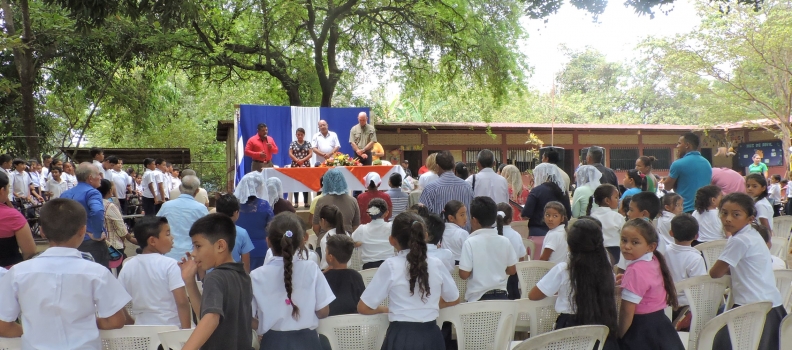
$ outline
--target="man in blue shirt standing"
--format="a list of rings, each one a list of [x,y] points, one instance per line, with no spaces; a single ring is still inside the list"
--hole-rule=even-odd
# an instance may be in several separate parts
[[[711,183],[712,177],[712,168],[710,163],[701,154],[698,150],[700,143],[700,137],[693,133],[686,133],[679,138],[676,148],[679,158],[671,164],[669,176],[664,181],[665,189],[672,189],[683,198],[684,213],[692,213],[694,210],[695,195],[698,189]]]
[[[94,261],[108,268],[110,259],[108,248],[105,242],[106,236],[104,233],[104,220],[105,214],[102,195],[97,189],[100,185],[102,178],[100,174],[99,169],[92,164],[87,162],[83,162],[78,165],[75,173],[78,183],[75,187],[61,194],[60,198],[65,198],[74,200],[81,204],[87,212],[87,228],[83,243],[77,249],[83,252],[88,253],[93,257]]]
[[[200,191],[200,180],[195,176],[191,175],[183,176],[181,185],[179,186],[180,194],[178,198],[169,200],[163,204],[156,216],[167,217],[171,230],[171,234],[173,238],[173,246],[170,252],[164,255],[180,261],[185,255],[185,253],[192,251],[192,241],[189,235],[189,231],[195,221],[209,214],[206,205],[195,200],[195,195]]]

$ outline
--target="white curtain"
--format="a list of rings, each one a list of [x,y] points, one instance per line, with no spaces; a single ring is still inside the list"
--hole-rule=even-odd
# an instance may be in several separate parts
[[[310,142],[313,137],[318,131],[318,122],[320,119],[320,107],[296,107],[291,107],[292,127],[292,141],[296,141],[296,131],[299,127],[305,129],[305,141]],[[310,163],[312,167],[316,161],[315,154],[311,159]],[[287,148],[281,152],[288,152]]]

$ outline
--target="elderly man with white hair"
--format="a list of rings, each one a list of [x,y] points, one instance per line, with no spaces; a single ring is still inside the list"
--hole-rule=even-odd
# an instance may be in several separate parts
[[[174,243],[171,251],[165,255],[179,261],[188,252],[192,250],[192,243],[189,235],[189,231],[194,222],[209,213],[205,205],[194,199],[200,188],[200,180],[195,176],[189,175],[183,177],[179,188],[181,193],[178,197],[163,204],[157,216],[167,217]]]
[[[78,183],[75,187],[66,191],[61,194],[60,198],[72,199],[80,203],[86,211],[87,215],[86,234],[82,243],[77,249],[83,252],[91,254],[95,262],[109,268],[109,256],[108,249],[104,241],[107,236],[103,233],[105,213],[102,194],[96,189],[100,186],[102,176],[98,168],[92,164],[87,162],[79,163],[75,173]]]

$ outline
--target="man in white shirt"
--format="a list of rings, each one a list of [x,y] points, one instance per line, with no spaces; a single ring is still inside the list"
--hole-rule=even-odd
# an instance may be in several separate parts
[[[467,178],[466,181],[471,184],[474,192],[474,197],[484,196],[492,198],[495,203],[509,203],[508,186],[506,179],[496,173],[492,168],[495,162],[494,153],[488,149],[484,149],[479,152],[477,159],[477,164],[479,172]]]
[[[103,149],[96,147],[92,147],[89,153],[92,159],[93,159],[92,164],[99,170],[100,176],[104,176],[106,168],[103,166],[104,158],[104,153]]]
[[[313,146],[313,151],[317,158],[317,163],[322,163],[329,157],[340,149],[340,143],[336,133],[328,130],[328,123],[324,120],[319,120],[318,125],[320,131],[314,135],[311,141],[311,145]]]

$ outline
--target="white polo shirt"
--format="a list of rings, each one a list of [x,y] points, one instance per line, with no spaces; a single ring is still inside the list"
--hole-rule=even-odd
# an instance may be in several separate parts
[[[312,261],[318,266],[320,263],[320,259],[318,255],[314,251],[310,249],[306,249],[307,253],[305,251],[301,254],[293,256],[293,261],[301,260]],[[274,256],[271,248],[268,248],[265,257],[263,265],[273,260]]]
[[[470,234],[464,229],[453,223],[446,222],[442,243],[443,248],[450,250],[452,252],[452,256],[455,261],[460,261],[463,243],[468,239]]]
[[[389,321],[412,322],[434,322],[439,315],[439,304],[440,298],[447,302],[456,301],[459,297],[459,291],[451,275],[446,269],[441,261],[435,258],[427,257],[427,266],[428,282],[431,294],[426,296],[422,299],[418,282],[415,285],[411,296],[410,290],[408,266],[406,257],[410,249],[400,251],[397,255],[388,259],[379,267],[372,280],[361,296],[360,301],[374,310],[384,299],[389,298]]]
[[[765,218],[768,222],[769,227],[772,228],[773,226],[773,213],[774,215],[773,207],[767,198],[763,198],[755,203],[755,207],[757,212],[756,219],[758,222],[760,218]]]
[[[435,258],[441,261],[451,274],[454,270],[455,262],[451,253],[450,250],[442,248],[438,248],[437,245],[427,243],[427,256]]]
[[[656,227],[659,237],[664,241],[664,245],[667,249],[672,244],[674,244],[674,238],[670,236],[671,221],[675,216],[673,213],[663,210],[661,215],[657,217],[656,223]],[[660,246],[660,244],[657,245]]]
[[[284,285],[284,270],[282,257],[274,257],[271,261],[251,272],[253,317],[257,318],[259,322],[257,332],[260,336],[270,330],[277,331],[289,331],[305,329],[317,329],[319,320],[314,312],[327,306],[336,298],[323,274],[316,264],[310,261],[298,260],[293,262],[292,284],[293,288],[291,302],[299,307],[301,316],[295,320],[292,316],[292,306],[286,303],[287,295]]]
[[[327,136],[323,135],[321,132],[317,132],[313,137],[311,141],[312,148],[317,148],[320,152],[324,153],[328,153],[332,151],[335,147],[340,147],[340,143],[336,133],[329,130]],[[316,158],[318,162],[323,162],[327,159],[316,154]]]
[[[30,196],[30,188],[31,180],[26,171],[18,172],[20,171],[13,171],[11,177],[11,187],[14,197],[26,198],[26,197]]]
[[[527,254],[526,248],[519,233],[512,228],[512,227],[508,225],[504,225],[502,229],[503,235],[505,237],[509,240],[511,244],[514,249],[516,256],[519,259],[523,257]]]
[[[103,176],[105,175],[105,171],[103,165],[101,164],[103,163],[96,160],[93,160],[92,163],[98,170],[101,175]]]
[[[609,207],[593,207],[591,211],[591,216],[597,219],[602,223],[603,241],[604,247],[611,247],[620,246],[620,239],[621,237],[620,232],[625,223],[625,217]]]
[[[508,276],[505,271],[507,267],[515,265],[518,261],[511,244],[507,238],[499,235],[496,229],[490,228],[485,228],[473,231],[463,245],[459,266],[460,270],[472,272],[467,284],[465,298],[468,302],[477,301],[489,290],[506,290]]]
[[[772,268],[772,262],[771,255],[764,240],[758,232],[749,225],[746,226],[728,239],[726,246],[718,259],[730,265],[732,284],[732,290],[735,304],[742,305],[763,301],[771,301],[773,307],[780,306],[782,302],[780,293],[776,287],[774,274]]]
[[[723,230],[722,222],[719,217],[719,213],[718,209],[710,209],[701,214],[697,210],[691,215],[697,220],[699,227],[699,236],[697,240],[701,242],[708,242],[717,240],[726,239],[726,236]]]
[[[162,179],[165,198],[168,199],[170,198],[170,191],[172,180],[172,175],[163,172],[158,169],[157,168],[158,176]]]
[[[117,279],[104,267],[91,261],[85,260],[76,248],[51,247],[37,257],[20,263],[11,268],[0,281],[0,320],[14,323],[21,313],[23,330],[22,341],[22,349],[102,349],[96,318],[107,318],[112,316],[124,307],[131,299]]]
[[[127,189],[127,177],[126,173],[113,170],[111,170],[112,178],[107,178],[114,182],[116,193],[116,197],[120,199],[126,199]]]
[[[551,249],[553,251],[548,261],[558,264],[562,262],[568,261],[568,250],[567,235],[564,224],[559,226],[549,231],[548,232],[544,239],[542,250],[547,249]]]
[[[142,196],[146,198],[155,198],[157,195],[158,188],[157,184],[163,181],[157,177],[157,173],[153,170],[147,169],[144,173],[142,179],[141,185],[142,189]],[[153,193],[149,187],[150,183],[154,189]]]
[[[668,267],[673,280],[676,283],[689,278],[708,274],[705,263],[700,251],[690,246],[685,246],[672,243],[666,247],[666,251],[664,255],[666,263]],[[679,305],[688,305],[688,302],[682,290],[677,290]]]
[[[51,198],[59,198],[62,193],[68,190],[68,184],[62,176],[60,182],[59,182],[52,178],[47,181],[47,191],[52,193]]]
[[[394,248],[390,243],[389,238],[391,234],[392,223],[383,221],[385,220],[381,218],[367,224],[361,225],[356,229],[352,235],[352,239],[356,242],[361,242],[361,256],[364,263],[380,261],[393,257],[395,253]]]
[[[574,301],[570,299],[570,291],[571,291],[569,274],[567,262],[560,262],[547,272],[535,286],[546,296],[552,296],[557,294],[555,309],[557,313],[575,314],[575,308],[572,306]]]
[[[63,172],[61,176],[62,176],[62,179],[66,181],[67,185],[67,189],[70,189],[77,186],[78,182],[76,178],[76,176]]]
[[[474,197],[483,196],[492,198],[496,204],[501,203],[509,203],[508,186],[506,179],[499,175],[491,168],[484,168],[477,173],[468,177],[466,181],[472,185],[475,178],[475,187],[473,187]]]
[[[135,320],[135,325],[170,325],[181,326],[176,303],[173,293],[174,290],[185,286],[176,260],[172,259],[160,254],[139,254],[125,264],[118,278],[125,289],[132,297],[132,307],[131,314]]]

